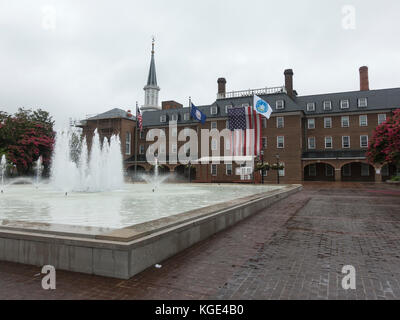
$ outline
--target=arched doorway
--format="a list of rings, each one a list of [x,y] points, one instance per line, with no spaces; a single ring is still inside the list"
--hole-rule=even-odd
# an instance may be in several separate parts
[[[189,180],[189,167],[185,165],[180,165],[175,168],[176,178],[178,180]],[[196,175],[196,168],[193,166],[191,166],[190,173],[190,179],[193,180],[195,179]]]
[[[327,163],[313,163],[304,167],[304,180],[307,181],[335,181],[335,168],[331,165]]]
[[[359,162],[353,162],[345,164],[341,167],[341,180],[344,181],[368,181],[370,182],[375,181],[375,168],[371,165],[367,163]]]
[[[388,180],[394,176],[400,174],[400,168],[398,168],[393,164],[385,164],[381,169],[382,182]]]

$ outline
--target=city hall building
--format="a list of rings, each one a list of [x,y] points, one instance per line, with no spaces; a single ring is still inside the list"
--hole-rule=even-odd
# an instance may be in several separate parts
[[[178,129],[170,134],[175,137],[186,128],[195,129],[200,140],[200,129],[215,129],[222,130],[228,127],[228,110],[235,107],[252,106],[254,93],[265,100],[274,109],[270,119],[262,118],[262,159],[270,164],[278,163],[285,167],[281,170],[269,170],[264,173],[264,183],[276,183],[278,174],[280,182],[287,183],[306,181],[384,181],[397,173],[400,169],[392,165],[383,166],[368,163],[366,153],[374,128],[391,116],[394,110],[400,107],[400,88],[373,90],[369,89],[368,68],[364,66],[359,69],[360,77],[360,90],[356,91],[301,96],[293,88],[293,71],[289,69],[284,71],[284,86],[230,92],[226,92],[226,80],[222,78],[217,79],[217,99],[209,105],[197,106],[207,117],[204,125],[192,118],[189,107],[174,101],[164,101],[159,106],[158,95],[160,89],[157,83],[153,44],[150,67],[145,92],[145,103],[141,107],[143,130],[138,130],[137,118],[130,111],[117,108],[84,120],[79,123],[90,144],[93,131],[97,128],[101,136],[109,137],[113,134],[120,134],[125,169],[128,176],[154,170],[154,165],[146,161],[146,151],[154,141],[146,141],[146,135],[149,129],[164,129],[168,145],[169,121],[175,121]],[[179,179],[190,179],[195,182],[261,182],[261,173],[257,172],[244,178],[239,163],[213,163],[211,157],[209,162],[188,165],[168,162],[169,156],[167,147],[167,162],[158,169],[162,172],[174,172]],[[179,141],[171,146],[174,153],[186,142]],[[210,140],[210,156],[214,148],[214,142]],[[253,164],[260,162],[260,157],[254,157]],[[221,138],[220,145],[224,143]]]

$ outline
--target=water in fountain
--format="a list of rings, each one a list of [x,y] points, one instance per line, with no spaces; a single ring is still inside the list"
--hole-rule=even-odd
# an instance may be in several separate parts
[[[0,167],[1,183],[1,193],[3,193],[4,187],[4,176],[6,168],[6,160],[5,155],[3,155],[0,162]]]
[[[71,157],[71,143],[72,133],[68,131],[57,132],[56,140],[51,169],[51,184],[56,188],[65,192],[71,191],[88,192],[92,192],[109,191],[123,188],[123,173],[122,158],[120,140],[118,136],[113,135],[109,141],[105,138],[102,145],[97,130],[95,130],[89,155],[87,143],[85,138],[82,140],[78,162],[74,162]]]
[[[156,158],[155,157],[154,174],[152,175],[147,174],[143,174],[139,177],[146,181],[146,183],[151,185],[152,187],[152,191],[154,192],[163,182],[169,178],[170,178],[170,174],[159,175],[159,168],[158,159]]]
[[[35,183],[37,187],[40,183],[41,178],[43,170],[42,159],[41,155],[35,163]]]

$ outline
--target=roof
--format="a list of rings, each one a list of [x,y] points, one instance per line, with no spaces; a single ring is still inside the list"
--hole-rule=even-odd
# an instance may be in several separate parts
[[[135,116],[128,117],[127,115],[127,111],[122,109],[116,108],[110,110],[92,117],[91,117],[86,120],[97,120],[115,118],[122,118],[132,120],[136,120]]]
[[[151,58],[150,66],[147,83],[147,86],[153,86],[157,87],[156,71],[155,66],[154,55],[154,51],[152,51]]]

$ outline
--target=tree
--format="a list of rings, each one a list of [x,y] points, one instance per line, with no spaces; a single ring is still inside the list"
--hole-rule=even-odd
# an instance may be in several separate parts
[[[383,123],[377,126],[373,133],[372,139],[370,141],[368,149],[367,156],[370,162],[374,163],[387,164],[391,164],[400,165],[400,109],[398,109],[393,112],[393,116],[389,118]]]
[[[54,137],[55,135],[53,130],[54,122],[48,112],[40,109],[34,111],[27,109],[20,108],[17,113],[12,116],[4,112],[0,112],[0,155],[4,153],[9,161],[16,165],[19,173],[27,173],[32,167],[33,162],[41,156],[45,167],[48,168],[54,143]]]

